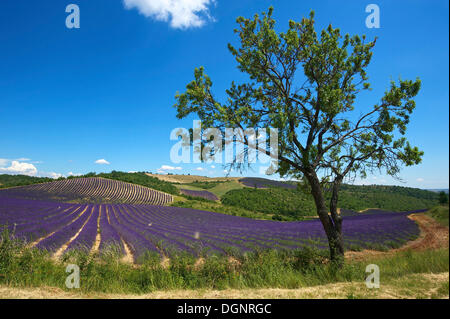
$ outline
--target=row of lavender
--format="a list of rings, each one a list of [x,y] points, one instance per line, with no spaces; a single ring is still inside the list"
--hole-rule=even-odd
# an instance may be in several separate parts
[[[200,191],[184,189],[180,189],[180,192],[185,195],[193,197],[198,197],[213,201],[219,200],[218,199],[218,197],[214,194],[208,191]]]
[[[79,178],[56,181],[52,182],[0,190],[0,192],[13,196],[21,198],[36,199],[42,199],[62,201],[76,201],[100,203],[104,202],[121,203],[146,204],[155,205],[164,205],[173,201],[171,195],[138,185],[119,181],[94,177],[89,178]]]
[[[124,242],[130,248],[136,261],[148,252],[169,256],[182,251],[196,255],[217,253],[226,254],[232,250],[243,252],[258,249],[296,249],[308,244],[320,248],[327,248],[327,242],[322,226],[318,220],[290,222],[263,221],[184,208],[143,205],[111,204],[93,205],[80,205],[60,204],[53,202],[27,200],[0,196],[0,224],[7,224],[15,236],[35,243],[37,247],[54,252],[73,239],[66,249],[93,249],[98,231],[100,232],[100,252],[113,243],[124,253]],[[388,245],[399,244],[417,237],[420,232],[415,222],[407,218],[408,212],[402,213],[391,213],[373,214],[345,217],[343,225],[344,238],[347,248],[357,247],[368,248],[378,245]]]
[[[297,185],[293,182],[292,183],[288,182],[277,181],[264,178],[250,177],[246,177],[239,180],[242,184],[248,187],[257,188],[261,188],[278,187],[288,189],[296,189]]]

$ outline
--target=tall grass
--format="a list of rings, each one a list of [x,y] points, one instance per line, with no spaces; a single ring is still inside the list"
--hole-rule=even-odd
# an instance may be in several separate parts
[[[182,255],[172,258],[168,267],[163,266],[159,257],[148,255],[138,267],[120,262],[120,257],[114,249],[95,256],[82,251],[72,251],[64,256],[61,262],[54,262],[46,251],[28,248],[21,242],[12,239],[4,232],[0,239],[0,285],[23,287],[51,286],[65,289],[66,267],[69,263],[78,265],[80,269],[80,291],[85,292],[126,293],[146,293],[158,290],[210,288],[208,289],[245,288],[295,288],[347,281],[363,281],[366,275],[365,270],[367,264],[374,263],[379,266],[383,280],[394,279],[404,275],[416,273],[437,273],[449,270],[449,253],[448,249],[420,252],[406,252],[385,258],[358,262],[346,263],[341,269],[328,262],[327,252],[307,248],[295,251],[263,251],[231,257],[221,256],[212,256],[204,259],[202,264],[192,256]]]
[[[442,225],[448,227],[449,225],[449,207],[448,205],[444,206],[443,205],[441,206],[437,206],[433,208],[426,213],[434,219]]]

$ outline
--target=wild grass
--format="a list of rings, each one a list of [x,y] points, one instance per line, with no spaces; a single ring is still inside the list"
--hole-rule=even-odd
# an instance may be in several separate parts
[[[242,208],[224,205],[218,202],[208,200],[204,199],[185,196],[183,200],[179,200],[172,202],[171,206],[196,209],[236,216],[246,217],[248,218],[259,219],[272,220],[274,215],[263,213],[255,212]]]
[[[427,216],[428,215],[444,226],[449,226],[449,206],[447,205],[445,206],[438,206],[433,208],[427,212]]]
[[[236,180],[229,181],[223,181],[201,182],[196,182],[184,184],[172,184],[179,189],[198,190],[196,191],[206,190],[214,194],[220,198],[224,195],[229,191],[232,190],[245,188],[245,186],[240,183]],[[205,188],[206,184],[209,187]]]
[[[306,248],[295,251],[261,251],[249,254],[230,256],[211,256],[199,262],[196,258],[186,255],[171,258],[169,266],[162,265],[160,258],[150,255],[138,266],[122,263],[117,252],[112,249],[100,255],[94,255],[81,251],[72,251],[64,256],[60,262],[54,262],[46,251],[28,248],[22,243],[11,239],[3,234],[0,244],[0,285],[11,287],[37,287],[48,286],[66,289],[65,282],[68,275],[65,271],[68,264],[77,264],[80,268],[80,291],[87,293],[94,292],[128,294],[142,294],[158,290],[199,289],[297,288],[341,282],[363,282],[366,276],[365,269],[368,264],[374,263],[379,266],[382,282],[392,282],[401,276],[426,273],[440,273],[449,271],[449,253],[447,249],[419,252],[407,251],[386,258],[346,263],[340,268],[329,262],[327,252]],[[448,284],[440,290],[448,289]]]

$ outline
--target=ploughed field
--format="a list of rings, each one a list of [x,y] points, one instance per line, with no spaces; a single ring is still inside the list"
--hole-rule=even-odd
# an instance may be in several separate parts
[[[44,200],[51,200],[65,202],[69,201],[83,203],[128,203],[139,204],[164,205],[173,201],[173,197],[168,194],[138,185],[115,180],[107,179],[96,177],[88,178],[75,178],[46,183],[11,188],[0,190],[1,194],[13,197]]]
[[[44,183],[35,187],[28,187],[33,190],[27,193],[21,188],[0,191],[0,225],[6,225],[13,236],[25,240],[32,246],[50,251],[58,257],[74,249],[83,249],[90,252],[107,252],[113,245],[121,254],[132,253],[135,262],[140,262],[147,253],[168,257],[183,252],[199,256],[214,254],[243,253],[260,249],[299,249],[307,245],[319,248],[327,248],[327,240],[321,224],[319,220],[292,222],[281,222],[265,220],[258,220],[191,209],[167,206],[119,203],[96,204],[90,203],[83,204],[58,202],[47,198],[48,190],[42,192],[43,196],[38,201],[39,195],[38,186],[46,187]],[[343,224],[344,241],[347,248],[362,248],[395,247],[415,238],[419,235],[419,229],[416,223],[406,216],[412,212],[381,212],[372,214],[361,214],[345,217]],[[108,179],[101,182],[109,183]]]

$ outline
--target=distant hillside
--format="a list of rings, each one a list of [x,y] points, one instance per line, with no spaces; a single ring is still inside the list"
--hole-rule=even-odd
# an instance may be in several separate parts
[[[287,182],[277,181],[269,179],[263,178],[247,177],[239,180],[239,182],[248,187],[259,188],[279,187],[289,189],[296,189],[297,187],[296,183],[292,182]]]
[[[448,194],[449,194],[449,189],[427,189],[427,191],[430,191],[438,193],[442,191]]]
[[[170,183],[148,175],[144,172],[128,173],[116,171],[113,171],[109,173],[90,173],[79,176],[68,176],[68,180],[72,179],[92,177],[99,177],[116,180],[139,185],[147,187],[167,193],[175,195],[179,194],[178,189]],[[33,177],[22,175],[0,175],[0,188],[23,186],[55,181],[54,179],[48,178]],[[62,177],[57,180],[63,180],[66,178]]]
[[[198,182],[214,182],[223,181],[221,182],[237,180],[240,178],[234,177],[211,177],[196,175],[171,174],[156,174],[146,173],[148,176],[159,179],[159,180],[164,181],[171,183],[182,184],[186,184]]]
[[[381,186],[377,185],[369,186],[343,185],[339,197],[339,207],[342,208],[358,211],[370,208],[378,208],[391,211],[405,211],[428,208],[435,206],[438,202],[438,194],[436,193],[419,189],[396,186]],[[277,218],[285,220],[297,219],[303,216],[311,216],[316,215],[315,205],[312,196],[301,191],[276,187],[266,189],[248,188],[232,190],[225,194],[221,200],[223,204],[242,208],[247,210],[277,215]],[[328,201],[330,195],[327,194]]]
[[[0,176],[0,188],[3,188],[19,186],[23,186],[41,183],[49,182],[54,181],[54,179],[48,178],[39,177],[35,177],[24,175],[13,175],[3,174],[1,175]]]
[[[51,182],[11,188],[0,190],[0,198],[4,196],[17,198],[47,200],[54,201],[82,203],[126,203],[156,205],[163,205],[173,201],[171,195],[138,185],[115,180],[96,177],[90,178],[76,178],[60,180]]]
[[[94,176],[99,177],[121,181],[135,184],[147,187],[164,192],[175,195],[179,195],[179,190],[174,186],[170,183],[148,175],[144,172],[128,173],[116,171],[112,171],[111,173],[101,173],[92,175],[93,173],[84,176]]]

